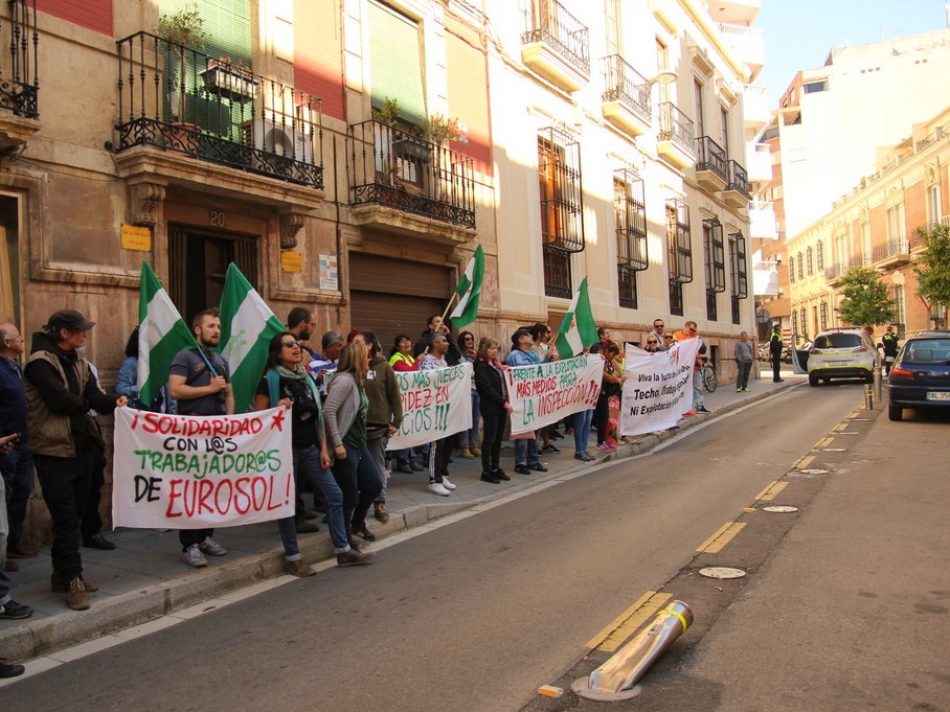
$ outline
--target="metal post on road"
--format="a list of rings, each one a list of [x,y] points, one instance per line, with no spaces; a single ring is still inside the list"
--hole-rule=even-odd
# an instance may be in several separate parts
[[[634,686],[646,673],[652,665],[687,629],[693,622],[693,613],[685,602],[675,600],[657,614],[651,624],[587,677],[578,678],[572,685],[572,690],[582,698],[601,701],[618,701],[635,697],[640,691]]]
[[[879,362],[874,369],[873,377],[874,393],[878,403],[882,403],[883,386],[881,381],[883,380],[881,370],[882,368]]]
[[[869,411],[874,409],[874,404],[873,389],[871,384],[866,384],[864,389],[865,401],[865,410]]]

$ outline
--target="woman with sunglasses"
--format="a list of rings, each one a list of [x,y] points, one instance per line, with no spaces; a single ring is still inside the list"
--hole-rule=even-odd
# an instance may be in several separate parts
[[[652,333],[647,337],[645,344],[645,350],[652,353],[656,353],[659,349],[659,345],[657,337]]]
[[[255,396],[255,410],[262,410],[279,405],[290,409],[291,433],[294,478],[298,488],[302,478],[308,481],[314,492],[319,492],[326,504],[330,535],[339,566],[351,566],[369,563],[372,554],[364,554],[351,547],[345,524],[342,491],[328,470],[330,459],[326,441],[320,394],[316,384],[306,370],[303,359],[304,351],[290,332],[284,332],[275,336],[270,342],[267,366]],[[315,571],[302,561],[298,543],[294,515],[278,521],[278,527],[285,553],[285,567],[289,574],[302,577],[314,575]]]

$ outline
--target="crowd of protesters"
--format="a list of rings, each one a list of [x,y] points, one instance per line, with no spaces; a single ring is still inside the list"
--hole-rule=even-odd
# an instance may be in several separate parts
[[[561,453],[555,442],[573,435],[575,460],[590,462],[589,440],[593,428],[598,449],[608,454],[617,447],[623,369],[623,349],[605,328],[589,351],[604,357],[602,388],[595,407],[574,414],[537,432],[510,435],[506,368],[541,364],[559,359],[548,324],[539,323],[515,329],[506,356],[497,340],[465,330],[456,336],[440,315],[432,316],[416,342],[407,334],[397,334],[387,355],[375,333],[355,327],[346,336],[329,329],[317,340],[317,325],[309,309],[296,306],[288,316],[286,330],[274,336],[252,406],[257,410],[281,406],[289,410],[296,496],[295,513],[276,523],[289,574],[311,576],[315,571],[303,562],[297,535],[320,531],[314,520],[322,514],[340,567],[368,564],[374,555],[360,547],[376,538],[365,522],[370,513],[383,524],[390,518],[386,503],[387,484],[395,472],[418,477],[426,471],[428,491],[445,498],[456,488],[448,472],[454,457],[481,460],[481,481],[497,485],[511,480],[501,459],[501,443],[510,438],[514,447],[513,473],[524,476],[548,471],[540,456]],[[150,403],[142,403],[137,390],[138,332],[131,333],[113,394],[101,390],[94,366],[85,359],[82,351],[94,323],[76,310],[58,310],[34,337],[23,368],[24,341],[13,324],[0,324],[4,397],[0,416],[0,464],[6,484],[0,541],[5,572],[16,571],[16,559],[38,555],[22,541],[23,522],[36,468],[53,527],[51,589],[65,593],[69,608],[87,610],[95,584],[84,576],[80,547],[115,548],[99,531],[98,511],[106,447],[93,413],[106,414],[121,406],[186,415],[213,416],[235,413],[228,361],[217,351],[222,329],[216,308],[196,314],[190,325],[198,347],[178,352],[171,365],[167,384]],[[398,432],[403,418],[398,372],[440,369],[468,362],[472,365],[471,427],[418,448],[388,451],[388,441]],[[207,556],[227,555],[211,529],[182,529],[179,534],[184,562],[191,567],[207,566]],[[676,339],[700,338],[692,321],[674,335],[657,319],[641,345],[649,353],[667,350]],[[26,618],[32,611],[9,596],[9,579],[0,571],[0,619]],[[307,509],[302,494],[311,493],[314,509]],[[700,399],[690,414],[705,411]]]

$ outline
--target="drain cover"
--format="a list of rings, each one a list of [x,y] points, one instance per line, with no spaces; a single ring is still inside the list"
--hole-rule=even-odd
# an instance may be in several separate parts
[[[718,579],[734,579],[746,576],[746,572],[740,569],[728,567],[708,567],[700,570],[699,572],[701,576]]]
[[[762,509],[765,511],[775,513],[785,513],[798,511],[798,508],[794,506],[778,505],[774,505],[770,506],[767,506]]]
[[[829,452],[845,452],[848,450],[845,448],[841,448],[827,447],[822,449],[824,450],[822,451]]]
[[[826,474],[829,472],[827,469],[813,468],[800,469],[799,472],[806,474],[811,474],[813,475],[818,474]]]

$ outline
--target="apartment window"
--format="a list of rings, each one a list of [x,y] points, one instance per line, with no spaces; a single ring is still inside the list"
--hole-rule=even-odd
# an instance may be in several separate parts
[[[730,275],[731,279],[732,324],[741,324],[740,301],[748,297],[748,285],[746,251],[745,239],[741,232],[729,234],[729,247],[731,271]]]
[[[683,292],[682,284],[692,282],[692,264],[691,241],[689,211],[687,206],[679,200],[670,200],[666,204],[668,259],[668,267],[670,290],[670,300],[671,314],[680,316],[684,315]]]
[[[802,306],[799,311],[800,319],[800,323],[803,335],[807,338],[808,331],[807,314],[806,309]]]
[[[606,42],[607,56],[622,54],[622,48],[620,27],[622,27],[621,20],[621,0],[604,0],[605,8]]]
[[[704,263],[705,267],[707,306],[707,318],[713,321],[717,320],[717,294],[725,291],[725,277],[723,227],[720,221],[716,218],[703,220]]]
[[[906,324],[905,301],[905,296],[904,285],[895,285],[893,288],[893,296],[895,316],[897,323],[902,325]]]
[[[790,258],[788,263],[789,281],[790,283],[794,283],[796,281],[795,276],[795,263],[793,258]]]
[[[427,117],[423,80],[420,29],[417,22],[382,3],[372,0],[367,4],[370,37],[369,56],[372,72],[371,99],[374,107],[380,107],[388,99],[397,99],[399,108],[399,119],[418,125]]]
[[[656,54],[657,66],[659,70],[668,69],[670,68],[668,47],[664,41],[656,37]],[[658,84],[658,105],[672,101],[672,83],[661,83]]]
[[[816,266],[819,271],[824,270],[824,257],[823,240],[818,240],[816,246]]]
[[[725,107],[721,107],[721,144],[725,152],[727,161],[729,158],[729,112]]]
[[[804,267],[803,253],[798,251],[797,257],[798,280],[804,279],[804,272],[803,265]]]
[[[822,80],[820,81],[814,81],[803,84],[803,90],[805,94],[823,92],[828,89],[828,84],[827,80]]]
[[[704,122],[703,83],[694,78],[694,101],[695,117],[696,137],[698,138],[706,136]]]
[[[932,185],[927,188],[927,198],[928,224],[932,225],[939,224],[941,220],[941,214],[940,185],[938,183]]]
[[[801,333],[799,330],[799,322],[797,310],[793,309],[791,310],[792,328],[793,334],[797,335]]]
[[[828,327],[828,313],[827,304],[824,300],[820,302],[820,326],[821,330],[826,330]]]
[[[618,264],[619,303],[622,307],[637,308],[637,272],[646,270],[649,264],[648,255],[647,226],[644,191],[644,181],[624,169],[614,174],[614,203]]]
[[[887,221],[887,235],[889,243],[894,243],[902,240],[904,236],[904,205],[901,203],[887,209],[886,215]]]
[[[873,251],[872,244],[871,230],[869,221],[862,223],[860,228],[861,234],[861,249],[862,263],[866,266],[870,265]]]
[[[814,268],[813,249],[809,246],[806,251],[806,260],[807,272],[808,276],[814,275]]]
[[[548,128],[538,138],[538,167],[541,219],[541,230],[544,258],[545,293],[549,296],[570,298],[572,293],[570,261],[570,253],[583,251],[585,245],[582,215],[582,194],[579,144],[568,135],[555,128]]]

